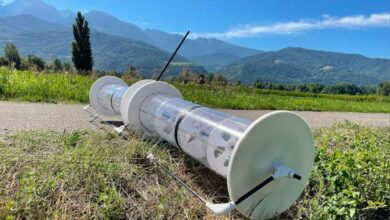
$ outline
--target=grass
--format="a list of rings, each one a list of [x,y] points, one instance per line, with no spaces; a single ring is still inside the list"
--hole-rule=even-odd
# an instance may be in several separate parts
[[[97,78],[77,75],[63,74],[54,74],[38,73],[30,71],[8,71],[10,70],[0,68],[0,99],[5,100],[16,100],[36,102],[62,102],[85,103],[89,102],[88,92],[91,86],[96,79]]]
[[[185,98],[190,101],[212,107],[219,108],[242,109],[272,109],[324,111],[365,112],[390,112],[390,97],[371,95],[359,95],[355,96],[347,95],[338,95],[316,94],[298,92],[278,91],[264,90],[240,86],[221,86],[199,85],[173,83],[182,93]],[[81,76],[69,74],[41,73],[37,73],[30,71],[12,71],[0,68],[0,100],[14,100],[38,102],[61,102],[86,103],[89,101],[88,94],[90,87],[97,77],[93,76]],[[131,79],[129,83],[135,82]]]
[[[121,136],[111,133],[104,134],[99,132],[83,131],[66,132],[61,134],[41,131],[42,132],[22,132],[9,135],[0,135],[0,219],[73,219],[77,218],[120,219],[212,219],[217,218],[195,198],[160,170],[148,162],[145,158],[150,152],[156,155],[164,165],[177,174],[201,195],[213,201],[227,201],[226,181],[172,147],[152,142],[142,141],[135,135],[127,133]],[[316,146],[317,153],[313,172],[308,186],[297,202],[288,210],[279,217],[282,219],[290,218],[299,219],[389,219],[390,165],[389,128],[381,128],[365,127],[345,122],[328,129],[320,129],[315,132]],[[237,212],[219,219],[244,218]]]
[[[218,108],[241,109],[268,109],[273,110],[278,109],[308,111],[333,111],[356,112],[390,112],[390,102],[389,97],[377,96],[372,95],[368,96],[354,96],[336,95],[314,94],[298,92],[278,91],[273,91],[263,90],[245,87],[229,86],[225,87],[211,86],[206,86],[175,84],[176,87],[182,92],[184,97],[196,103]]]

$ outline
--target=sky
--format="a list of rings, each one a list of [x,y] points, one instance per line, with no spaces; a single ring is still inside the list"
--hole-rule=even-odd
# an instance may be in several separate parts
[[[137,1],[126,0],[44,0],[59,9],[68,9],[85,12],[92,10],[99,10],[107,12],[123,20],[144,28],[158,29],[164,31],[175,33],[183,33],[190,29],[192,38],[200,37],[217,38],[239,45],[267,51],[281,49],[289,46],[349,53],[359,53],[369,57],[379,57],[390,58],[390,0],[383,1],[379,0],[296,0],[275,0],[269,1],[251,0],[166,0],[162,1],[142,0]]]

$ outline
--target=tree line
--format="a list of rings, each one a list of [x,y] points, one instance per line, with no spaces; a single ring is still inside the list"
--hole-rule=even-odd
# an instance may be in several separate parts
[[[378,94],[388,96],[390,95],[390,81],[386,81],[382,82],[377,85],[360,86],[350,83],[339,83],[335,85],[326,85],[318,83],[289,84],[285,84],[268,82],[263,82],[257,81],[254,83],[254,87],[262,89],[278,90],[291,91],[295,91],[312,93],[335,94],[357,95],[372,94]]]
[[[264,82],[257,80],[253,85],[254,88],[271,90],[288,91],[292,91],[308,93],[336,94],[355,95],[380,94],[381,95],[390,96],[390,81],[386,81],[382,82],[377,85],[360,86],[350,83],[339,83],[335,85],[326,85],[318,83],[289,84],[284,83]],[[178,76],[171,76],[169,80],[183,83],[198,84],[224,85],[242,86],[240,81],[230,82],[223,76],[219,74],[205,74],[191,73],[184,69]]]
[[[37,56],[33,55],[29,55],[25,58],[21,57],[18,50],[14,44],[10,43],[5,45],[4,50],[4,57],[0,57],[0,66],[5,67],[14,68],[20,70],[27,70],[42,71],[44,70],[50,72],[63,72],[61,71],[69,72],[73,71],[72,65],[68,62],[63,62],[57,58],[53,60],[53,61],[49,63],[45,61],[41,58]]]
[[[71,44],[72,52],[72,60],[73,66],[68,62],[62,62],[57,58],[52,61],[52,63],[46,63],[43,59],[39,57],[34,55],[30,55],[26,58],[21,57],[17,48],[13,43],[9,43],[5,45],[4,50],[4,57],[0,57],[0,66],[5,66],[16,69],[21,70],[25,70],[30,69],[38,71],[47,70],[51,70],[56,72],[65,71],[73,71],[73,69],[77,70],[77,73],[84,75],[90,74],[92,70],[93,66],[93,61],[91,45],[90,40],[90,30],[88,26],[88,23],[83,15],[79,12],[78,12],[75,20],[75,24],[73,24],[73,32],[74,40]]]

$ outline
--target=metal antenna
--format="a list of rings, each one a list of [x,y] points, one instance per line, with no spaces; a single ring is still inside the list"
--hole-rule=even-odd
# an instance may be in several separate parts
[[[187,31],[187,32],[176,49],[172,55],[162,71],[156,80],[157,81],[159,81],[162,76],[168,67],[178,51],[179,50],[186,39],[190,32],[191,31]]]

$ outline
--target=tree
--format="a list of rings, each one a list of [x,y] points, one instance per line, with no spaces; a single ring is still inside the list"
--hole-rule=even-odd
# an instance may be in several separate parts
[[[378,91],[379,94],[387,96],[390,96],[390,80],[389,82],[383,81],[385,82],[382,82],[379,84]]]
[[[63,65],[63,70],[65,70],[67,72],[71,72],[72,70],[72,68],[71,63],[67,62],[64,62]]]
[[[143,78],[143,77],[135,67],[131,66],[130,66],[127,71],[124,72],[121,76],[122,79],[126,81],[130,81],[135,79],[138,80]]]
[[[214,74],[210,73],[212,74],[207,74],[205,78],[205,81],[207,84],[211,84],[212,80],[213,80]]]
[[[45,69],[45,62],[39,57],[32,55],[28,55],[28,61],[29,67],[32,67],[39,71],[41,71]]]
[[[0,57],[0,67],[4,66],[8,66],[9,65],[7,59],[3,57]]]
[[[21,60],[21,58],[17,49],[15,45],[11,43],[5,45],[4,50],[5,57],[7,61],[9,66],[14,65],[15,68],[18,69],[20,68]]]
[[[216,76],[215,74],[212,80],[212,84],[217,85],[227,85],[227,79],[221,75],[220,74],[216,74]]]
[[[137,70],[138,69],[132,66],[130,66],[128,70],[124,73],[127,74],[131,77],[137,79],[141,79],[143,78],[139,71]]]
[[[183,67],[181,70],[180,74],[179,75],[179,80],[184,83],[189,83],[190,79],[190,75],[189,71],[187,67]]]
[[[85,19],[81,12],[78,12],[77,15],[73,29],[74,40],[72,43],[72,60],[76,69],[79,73],[86,74],[92,70],[93,64],[92,51],[90,41],[90,30],[88,26],[88,22]]]
[[[59,72],[63,70],[62,62],[57,58],[53,61],[53,68],[55,72]]]

